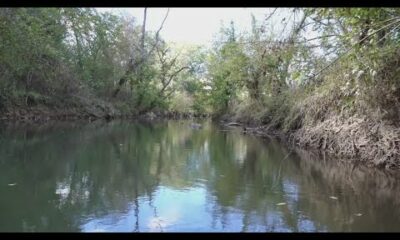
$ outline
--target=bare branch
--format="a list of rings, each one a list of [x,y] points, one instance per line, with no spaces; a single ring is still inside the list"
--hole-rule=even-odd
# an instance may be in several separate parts
[[[305,19],[306,20],[308,16],[305,12],[304,14],[297,26],[295,25],[294,24],[294,28],[289,40],[289,42],[294,42],[294,40],[301,30],[302,30],[305,23]],[[294,17],[295,19],[295,16]]]
[[[169,11],[169,7],[165,16],[159,29],[157,30],[156,35],[155,43],[152,46],[151,50],[146,54],[145,47],[146,24],[147,14],[147,8],[145,8],[144,11],[143,23],[142,28],[142,33],[140,45],[140,50],[141,56],[139,60],[136,60],[134,56],[130,59],[128,66],[128,70],[126,71],[124,75],[119,81],[117,89],[114,92],[113,97],[117,97],[116,96],[120,90],[121,86],[127,81],[127,76],[133,72],[138,70],[137,69],[137,68],[146,61],[148,56],[152,53],[158,44],[159,40],[159,34],[167,18]]]
[[[142,28],[141,45],[141,54],[142,58],[145,58],[145,45],[144,47],[145,41],[145,32],[146,24],[147,12],[147,8],[144,8],[144,14]]]
[[[295,42],[298,43],[303,43],[319,39],[331,37],[337,37],[341,35],[333,34],[329,34],[331,35],[325,35],[316,37],[309,39],[305,39],[304,41],[300,42]]]
[[[190,69],[189,68],[188,66],[183,66],[185,67],[182,67],[178,70],[173,73],[170,78],[173,78],[174,77],[182,71],[186,69]]]
[[[176,76],[182,71],[186,69],[190,69],[189,68],[188,66],[183,66],[185,67],[182,67],[176,71],[172,74],[170,76],[166,84],[165,83],[163,87],[160,91],[160,94],[162,94],[171,82],[175,76]]]
[[[169,13],[169,9],[168,7],[167,12],[161,24],[159,29],[157,31],[155,37],[155,42],[152,47],[148,54],[149,55],[153,52],[159,41],[159,34],[162,29],[167,18]]]
[[[169,8],[168,7],[167,12],[161,24],[159,29],[157,30],[156,35],[156,40],[158,38],[159,34],[162,29],[165,22],[168,16],[169,12]]]
[[[266,17],[264,21],[268,21],[274,14],[277,10],[279,8],[275,8],[272,13],[271,13]]]
[[[162,99],[165,99],[172,95],[175,91],[177,89],[172,89],[169,93],[163,96]]]
[[[331,25],[328,24],[323,22],[323,20],[320,20],[314,17],[311,17],[312,20],[317,23],[328,27]]]

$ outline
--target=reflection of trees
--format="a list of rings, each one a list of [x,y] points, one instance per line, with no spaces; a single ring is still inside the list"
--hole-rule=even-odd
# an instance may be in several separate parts
[[[140,198],[145,196],[157,219],[157,207],[152,203],[158,186],[162,185],[177,189],[193,187],[199,179],[207,180],[200,183],[207,188],[207,208],[212,217],[211,227],[228,229],[233,210],[240,213],[242,231],[254,231],[254,227],[267,231],[278,230],[301,231],[306,220],[312,223],[311,230],[342,230],[373,229],[397,229],[400,203],[399,186],[394,178],[377,171],[372,172],[361,168],[352,168],[347,165],[325,159],[321,161],[303,152],[293,154],[286,158],[289,152],[273,141],[263,142],[256,138],[235,133],[219,132],[215,127],[206,125],[201,131],[188,128],[188,122],[140,123],[114,122],[75,126],[66,125],[35,128],[1,129],[0,146],[0,156],[8,156],[0,160],[0,183],[18,182],[14,188],[0,187],[0,211],[0,230],[78,231],[83,222],[81,216],[99,218],[110,214],[127,212],[133,206],[135,218],[132,228],[139,231]],[[362,222],[353,215],[361,211],[365,217]],[[337,201],[329,200],[330,195],[339,196]],[[277,206],[282,201],[288,205]],[[393,221],[393,225],[387,225],[389,220]],[[388,207],[397,206],[396,211]],[[11,203],[15,206],[4,207]]]
[[[116,123],[100,124],[84,126],[49,126],[49,128],[37,128],[30,126],[24,130],[20,127],[16,129],[3,129],[3,136],[0,151],[1,156],[11,156],[1,161],[0,178],[3,183],[14,182],[19,183],[10,195],[8,188],[0,188],[2,192],[1,206],[11,203],[21,207],[3,211],[0,217],[0,229],[17,231],[30,230],[40,231],[42,230],[63,231],[67,230],[78,231],[80,223],[79,216],[92,216],[97,218],[109,214],[111,209],[115,212],[122,212],[127,210],[129,204],[134,203],[135,215],[139,215],[138,197],[145,196],[151,198],[160,182],[179,188],[187,184],[183,179],[196,177],[185,173],[186,161],[190,155],[197,155],[192,151],[188,151],[182,148],[183,144],[190,142],[190,148],[196,150],[204,145],[207,134],[203,132],[193,130],[180,124],[173,124],[168,128],[162,123],[148,125],[144,124]],[[24,204],[24,199],[29,199],[29,204]],[[157,171],[151,171],[154,165]],[[30,137],[26,138],[28,130]],[[23,225],[28,227],[23,229]]]
[[[297,168],[292,169],[292,173],[301,172],[302,176],[291,174],[295,178],[301,178],[303,184],[301,185],[302,191],[312,199],[312,201],[303,197],[298,203],[301,208],[308,212],[313,220],[327,226],[329,231],[399,231],[398,225],[400,218],[400,192],[399,175],[396,173],[391,174],[377,169],[372,169],[362,166],[356,166],[346,161],[338,161],[338,159],[330,159],[325,156],[320,156],[301,150],[296,151],[304,160],[299,162]],[[337,201],[327,201],[326,199],[331,195],[339,197]],[[363,213],[361,217],[354,216],[357,213]]]
[[[152,177],[148,172],[149,166],[146,156],[146,149],[137,145],[140,139],[132,137],[136,135],[143,137],[147,134],[148,128],[127,124],[106,124],[96,129],[92,126],[81,128],[71,128],[66,131],[60,130],[47,132],[39,132],[34,143],[18,134],[9,136],[16,141],[2,142],[1,152],[2,156],[9,154],[10,158],[4,163],[0,177],[5,183],[12,179],[19,184],[10,195],[10,189],[0,188],[6,191],[2,195],[10,198],[2,198],[1,207],[12,202],[21,208],[12,208],[10,212],[4,211],[0,218],[1,228],[15,230],[15,226],[21,226],[22,232],[22,224],[35,226],[35,231],[46,230],[78,230],[80,214],[99,216],[109,213],[109,208],[118,211],[124,211],[129,203],[140,195],[145,195],[155,190]],[[65,193],[59,196],[55,195],[57,191]],[[41,142],[41,134],[45,135]],[[29,200],[26,204],[22,202]]]
[[[389,177],[382,172],[376,171],[372,174],[351,166],[334,165],[334,160],[329,162],[316,160],[312,161],[310,156],[306,156],[301,159],[294,153],[288,158],[284,158],[288,153],[276,143],[268,142],[265,147],[257,140],[250,138],[240,143],[245,145],[244,161],[235,161],[240,154],[234,144],[239,142],[240,137],[233,134],[225,134],[211,139],[210,158],[215,172],[224,176],[213,176],[209,185],[210,191],[214,193],[218,204],[213,211],[214,222],[224,218],[224,209],[230,206],[242,210],[242,231],[252,231],[248,227],[252,221],[270,227],[265,230],[274,230],[274,222],[265,219],[269,216],[274,215],[283,222],[283,224],[275,223],[285,226],[291,231],[305,231],[304,226],[308,224],[307,231],[340,231],[374,229],[398,229],[399,215],[397,211],[391,212],[391,207],[400,205],[392,202],[400,197],[394,197],[393,193],[399,193],[398,178]],[[334,202],[329,196],[339,196],[339,202]],[[357,212],[362,212],[366,219],[356,217]],[[376,214],[381,220],[379,224],[374,224]],[[277,208],[276,203],[284,202],[288,204]],[[391,219],[389,225],[387,219]]]
[[[280,177],[281,168],[285,168],[284,163],[280,160],[284,159],[286,153],[277,147],[276,143],[271,142],[267,148],[257,139],[250,137],[242,141],[240,136],[233,134],[223,134],[212,138],[210,151],[211,161],[216,172],[222,174],[222,177],[216,176],[211,186],[211,191],[215,193],[218,204],[221,208],[219,212],[223,219],[224,213],[223,209],[229,205],[242,210],[242,225],[243,223],[242,231],[249,231],[248,227],[251,222],[251,219],[258,218],[257,222],[267,225],[266,218],[269,212],[276,211],[276,203],[285,202],[285,192],[283,188],[283,179],[285,178]],[[297,230],[296,217],[297,212],[294,213],[283,207],[283,219],[293,232]],[[242,145],[245,152],[243,153],[236,151],[238,142]],[[237,159],[244,155],[243,162]],[[214,213],[214,218],[220,216]]]

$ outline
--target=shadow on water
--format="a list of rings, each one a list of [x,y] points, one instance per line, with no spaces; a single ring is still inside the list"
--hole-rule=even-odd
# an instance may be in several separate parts
[[[85,124],[57,123],[38,126],[13,125],[0,127],[0,227],[0,231],[226,231],[400,231],[399,194],[399,177],[380,171],[358,167],[333,159],[322,158],[301,150],[291,153],[277,142],[271,140],[266,142],[252,136],[243,135],[236,131],[224,131],[206,120],[200,130],[191,128],[191,121],[175,121],[141,122],[114,121]]]

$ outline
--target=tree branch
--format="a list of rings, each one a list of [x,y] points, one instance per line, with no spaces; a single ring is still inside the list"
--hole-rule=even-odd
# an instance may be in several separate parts
[[[317,76],[322,72],[331,66],[335,63],[340,59],[350,53],[351,49],[352,50],[363,41],[370,37],[371,36],[376,34],[382,30],[389,27],[390,26],[396,23],[398,23],[400,22],[399,18],[397,21],[393,22],[390,23],[371,33],[367,35],[352,46],[343,54],[335,59],[335,60],[327,65],[311,77],[311,78],[315,78]]]
[[[173,79],[174,77],[182,71],[186,69],[190,69],[189,68],[188,66],[183,66],[185,67],[182,67],[178,70],[176,71],[172,74],[171,74],[166,84],[165,83],[163,87],[160,91],[160,96],[163,93]]]
[[[159,39],[159,34],[162,29],[167,18],[169,13],[169,9],[168,7],[167,12],[161,24],[159,29],[157,31],[155,37],[155,43],[153,44],[151,49],[148,54],[149,55],[153,52],[158,43]]]
[[[316,37],[309,39],[305,39],[305,41],[299,42],[296,43],[303,43],[319,39],[331,37],[339,36],[341,35],[333,34],[328,34],[330,35],[325,35]]]
[[[275,8],[272,13],[271,13],[266,17],[264,21],[268,21],[274,14],[277,10],[279,8]]]
[[[145,32],[146,24],[147,12],[147,8],[144,8],[144,15],[142,27],[141,45],[141,56],[144,60],[145,56]]]

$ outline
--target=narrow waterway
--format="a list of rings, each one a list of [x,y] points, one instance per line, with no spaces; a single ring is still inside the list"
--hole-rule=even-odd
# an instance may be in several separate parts
[[[223,129],[208,121],[202,122],[202,129],[190,128],[192,121],[166,121],[149,123],[121,121],[84,124],[56,123],[41,126],[3,125],[0,129],[0,231],[25,231],[142,232],[189,232],[215,231],[219,232],[324,231],[400,231],[400,178],[381,171],[354,166],[338,160],[318,157],[302,151],[291,152],[276,141],[257,138],[232,129]]]

